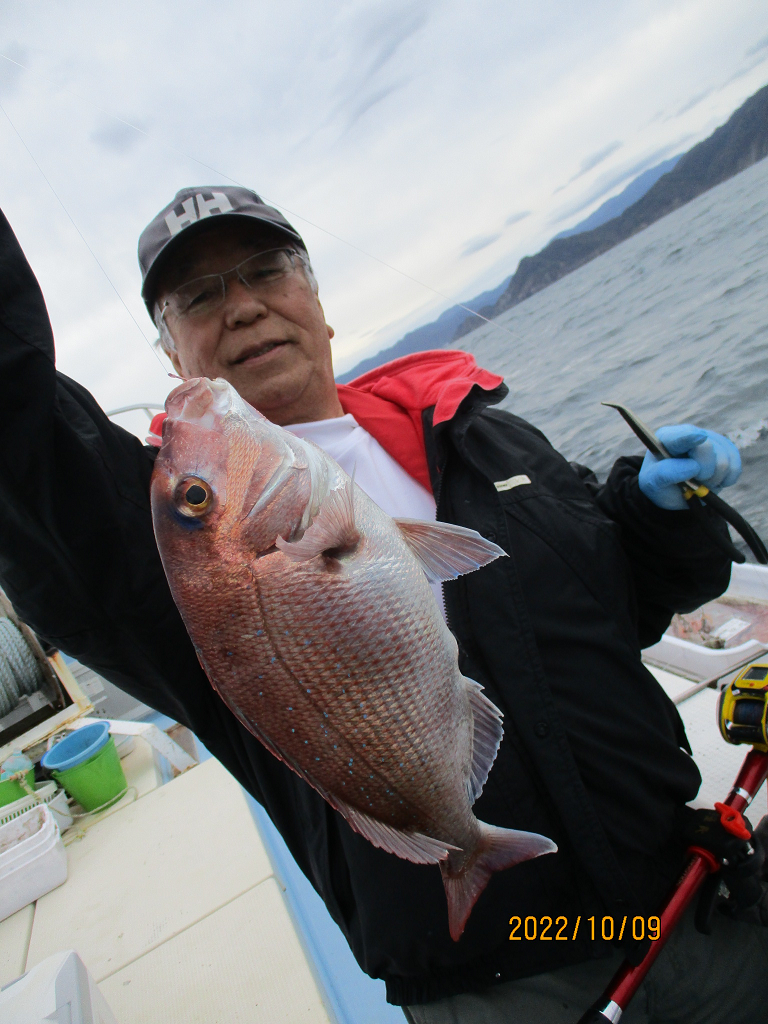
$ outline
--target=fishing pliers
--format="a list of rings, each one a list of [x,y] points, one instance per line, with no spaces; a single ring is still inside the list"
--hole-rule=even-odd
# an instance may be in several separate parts
[[[707,515],[704,508],[705,503],[738,532],[750,548],[758,562],[768,565],[768,551],[754,528],[734,509],[705,485],[696,480],[686,480],[679,485],[689,508],[699,523],[715,544],[728,554],[733,562],[744,563],[745,557],[716,527]],[[650,452],[657,457],[665,459],[674,458],[652,431],[626,407],[618,403],[604,402],[602,404],[617,410]]]

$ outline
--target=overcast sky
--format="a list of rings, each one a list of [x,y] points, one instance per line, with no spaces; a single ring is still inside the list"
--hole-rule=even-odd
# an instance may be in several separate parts
[[[434,0],[217,1],[114,4],[44,0],[0,0],[0,103],[14,126],[0,113],[0,205],[13,225],[43,288],[55,330],[59,368],[84,383],[107,409],[137,401],[161,402],[172,385],[146,340],[156,337],[139,297],[136,239],[147,222],[182,186],[237,181],[283,209],[308,243],[329,322],[335,327],[334,363],[340,372],[451,305],[501,281],[521,259],[579,220],[644,169],[704,138],[748,96],[768,82],[768,8],[763,0],[581,0]]]

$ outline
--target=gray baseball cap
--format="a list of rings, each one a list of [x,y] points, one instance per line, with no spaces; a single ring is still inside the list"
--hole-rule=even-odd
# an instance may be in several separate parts
[[[209,224],[212,217],[246,216],[278,230],[286,235],[289,240],[305,251],[306,247],[300,235],[277,209],[269,206],[255,193],[245,188],[228,186],[203,186],[181,189],[171,203],[158,213],[140,235],[138,247],[138,256],[143,281],[141,293],[151,317],[155,288],[159,272],[175,249],[180,238],[189,239],[191,230],[196,232]]]

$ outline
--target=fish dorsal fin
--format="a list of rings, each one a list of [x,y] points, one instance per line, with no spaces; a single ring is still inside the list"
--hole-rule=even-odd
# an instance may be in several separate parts
[[[448,857],[449,852],[459,850],[456,846],[418,833],[401,831],[374,818],[334,797],[333,804],[354,830],[358,832],[375,846],[399,857],[420,864],[431,864],[438,863]]]
[[[354,519],[354,485],[351,479],[345,478],[343,485],[327,493],[311,523],[298,541],[288,541],[279,536],[276,540],[276,547],[293,561],[305,561],[323,553],[341,553],[354,547],[360,538]]]
[[[396,518],[395,522],[401,531],[406,542],[419,560],[430,583],[438,583],[473,571],[507,553],[501,547],[487,540],[474,530],[448,523]]]
[[[497,753],[503,736],[502,713],[484,694],[481,685],[465,677],[467,691],[473,718],[472,759],[469,778],[467,780],[467,791],[472,805],[480,796]]]

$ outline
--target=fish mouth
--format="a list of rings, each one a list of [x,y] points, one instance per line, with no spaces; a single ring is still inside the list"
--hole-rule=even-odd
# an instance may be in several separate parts
[[[229,366],[235,366],[240,365],[250,360],[254,360],[264,356],[276,349],[292,343],[287,339],[273,339],[252,345],[245,349],[235,358],[229,361]]]
[[[206,425],[212,425],[214,417],[226,414],[232,403],[230,386],[222,379],[213,380],[203,377],[198,377],[186,381],[173,390],[166,399],[166,410],[169,420],[177,420],[202,422]]]

